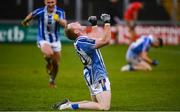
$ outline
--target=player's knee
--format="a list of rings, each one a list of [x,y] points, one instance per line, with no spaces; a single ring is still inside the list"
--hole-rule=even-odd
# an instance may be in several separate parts
[[[150,66],[147,70],[151,71],[152,69]]]
[[[48,51],[44,54],[48,57],[52,57],[53,56],[53,52],[49,51]]]
[[[54,53],[51,47],[48,46],[50,45],[44,45],[41,47],[41,51],[44,52],[42,53],[46,55],[46,57],[50,57],[53,56]]]
[[[99,110],[105,110],[106,111],[110,109],[110,105],[101,105]]]
[[[104,109],[102,110],[108,111],[106,110],[110,110],[110,105],[104,106]]]
[[[147,66],[146,69],[146,70],[151,71],[152,69],[152,67],[151,66]]]

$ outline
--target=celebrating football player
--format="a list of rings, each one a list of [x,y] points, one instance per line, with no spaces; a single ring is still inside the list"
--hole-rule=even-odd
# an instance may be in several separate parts
[[[83,26],[78,22],[69,23],[65,29],[65,32],[68,38],[72,40],[75,40],[74,45],[75,48],[84,66],[84,71],[83,69],[84,74],[84,78],[89,89],[91,95],[92,101],[71,102],[68,100],[55,104],[53,107],[60,110],[69,109],[81,109],[102,110],[109,110],[110,108],[111,96],[110,83],[108,78],[107,73],[103,60],[102,56],[99,49],[100,48],[108,44],[111,37],[110,20],[110,15],[106,14],[101,14],[101,18],[104,23],[104,31],[102,32],[98,32],[97,29],[97,20],[95,16],[92,16],[88,18],[89,22],[93,25],[92,28],[92,32],[88,34],[87,34],[85,30],[85,26]]]

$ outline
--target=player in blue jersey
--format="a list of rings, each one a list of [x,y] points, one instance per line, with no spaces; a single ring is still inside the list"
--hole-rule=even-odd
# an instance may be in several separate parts
[[[163,42],[161,38],[156,38],[151,35],[145,35],[141,36],[138,40],[134,42],[130,45],[126,54],[126,59],[128,63],[128,64],[122,67],[121,70],[122,71],[126,71],[143,70],[152,70],[151,64],[152,65],[157,65],[158,63],[158,61],[154,59],[152,59],[148,56],[148,52],[151,46],[152,47],[158,47],[162,46]]]
[[[99,49],[100,48],[108,44],[109,41],[111,37],[110,23],[110,15],[106,14],[101,14],[101,18],[104,22],[104,31],[100,33],[97,29],[97,24],[96,26],[97,21],[96,16],[93,16],[89,17],[89,21],[91,22],[93,26],[92,28],[92,32],[87,34],[85,28],[85,26],[83,26],[78,22],[69,23],[65,29],[65,32],[68,38],[72,40],[75,40],[74,45],[75,48],[84,66],[84,78],[89,89],[91,95],[92,101],[71,102],[68,100],[58,103],[53,106],[56,109],[62,110],[67,109],[81,109],[102,110],[109,110],[110,108],[111,96],[110,83],[108,78],[107,73],[102,56]]]
[[[56,87],[55,80],[58,70],[58,66],[60,58],[61,45],[60,40],[59,34],[60,26],[65,27],[67,23],[65,19],[65,14],[64,10],[57,7],[56,5],[57,1],[55,0],[44,0],[45,6],[46,7],[39,8],[30,13],[22,22],[22,25],[27,26],[28,26],[30,21],[35,18],[39,19],[38,20],[38,33],[37,42],[38,46],[41,50],[41,51],[44,55],[44,57],[47,63],[46,68],[48,73],[50,77],[49,84],[49,86],[53,88]]]

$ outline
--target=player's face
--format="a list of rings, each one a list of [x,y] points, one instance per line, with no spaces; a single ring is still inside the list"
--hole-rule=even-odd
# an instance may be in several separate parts
[[[70,24],[71,26],[74,30],[85,31],[86,27],[81,25],[79,22],[75,22]]]
[[[49,9],[53,9],[56,4],[56,0],[45,0],[45,4]]]

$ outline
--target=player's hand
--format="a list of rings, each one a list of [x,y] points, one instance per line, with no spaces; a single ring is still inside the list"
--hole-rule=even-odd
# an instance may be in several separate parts
[[[55,21],[59,21],[59,15],[58,14],[54,14],[53,17],[53,18]]]
[[[24,20],[20,23],[24,26],[29,26],[29,22],[28,22]]]
[[[88,19],[89,23],[90,22],[92,26],[96,26],[97,24],[97,17],[95,16],[90,16]]]
[[[105,23],[110,23],[111,18],[109,14],[101,14],[100,19],[101,17],[101,20]]]
[[[157,60],[153,59],[151,64],[155,66],[159,64],[159,62]]]

